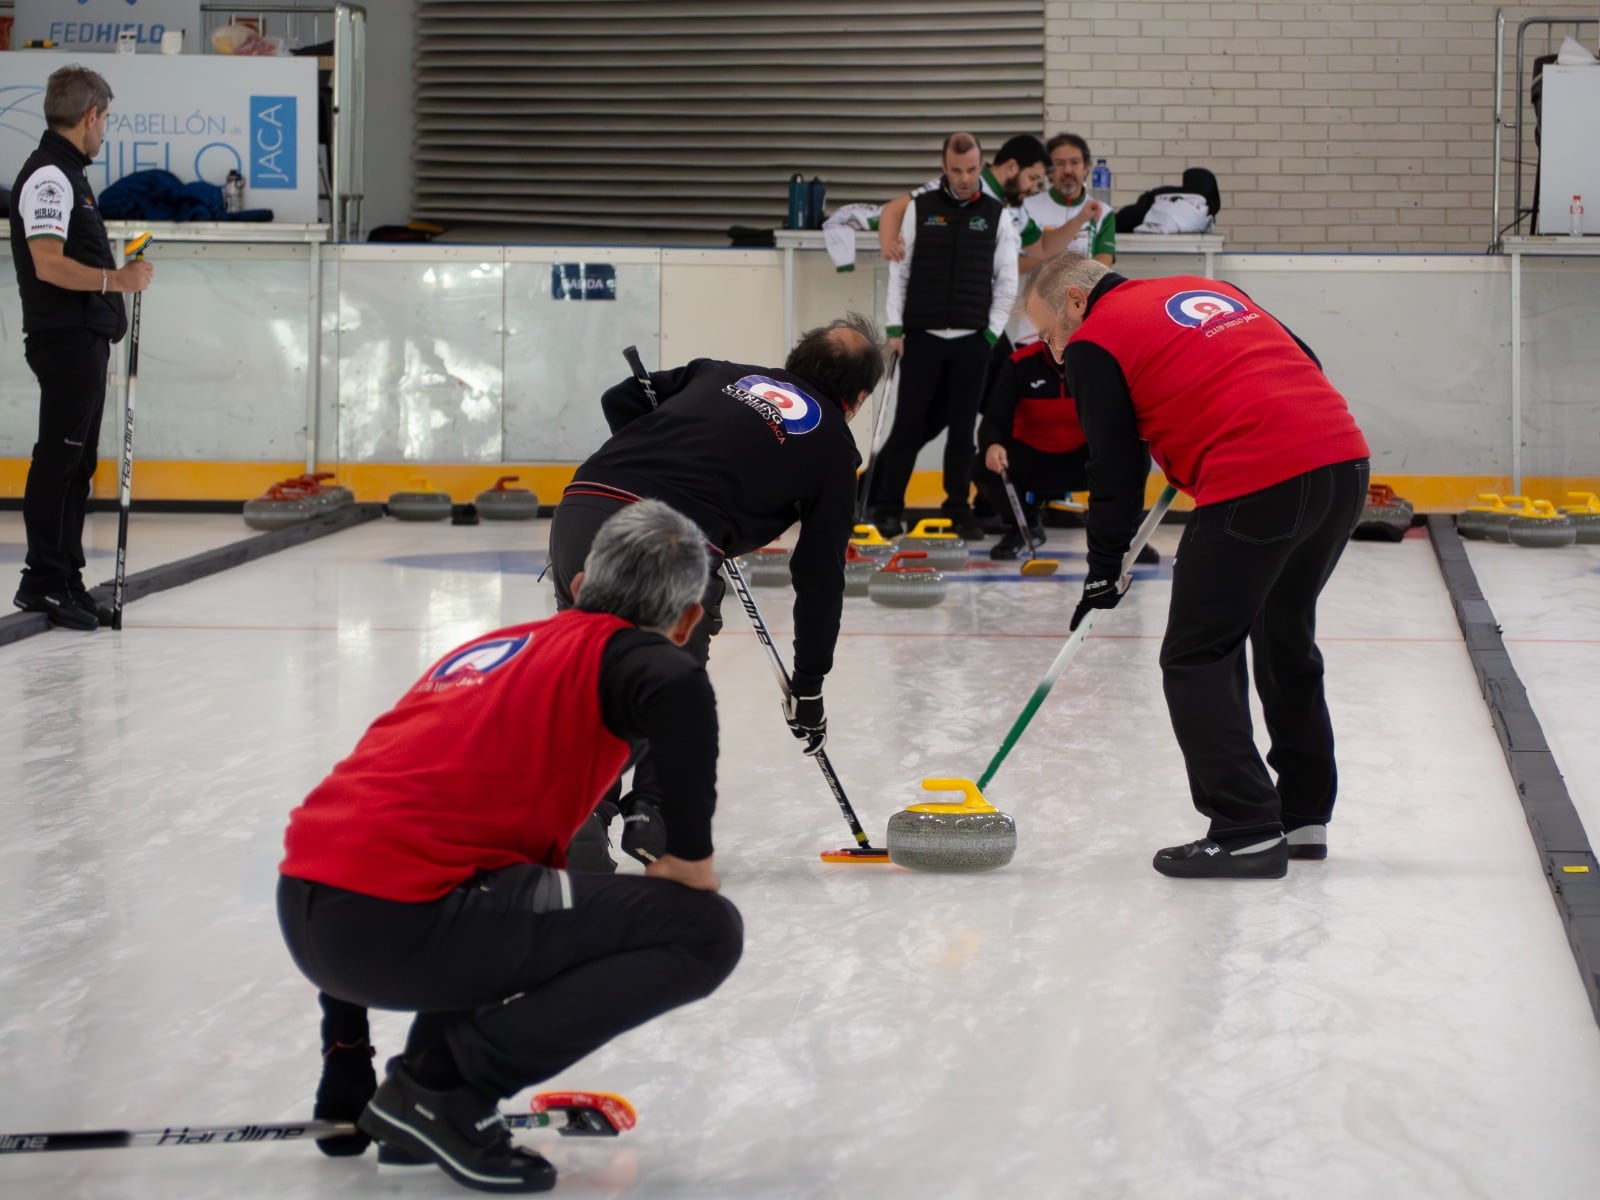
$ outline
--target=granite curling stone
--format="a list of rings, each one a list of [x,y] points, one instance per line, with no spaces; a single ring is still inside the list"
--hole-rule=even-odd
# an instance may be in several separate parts
[[[938,517],[920,520],[913,530],[898,542],[899,551],[923,551],[927,557],[926,565],[940,571],[963,570],[968,566],[970,555],[968,543],[953,532],[953,522]]]
[[[1511,518],[1507,526],[1509,541],[1518,546],[1534,548],[1559,548],[1574,545],[1577,539],[1576,527],[1568,516],[1560,512],[1547,500],[1533,501],[1531,512]]]
[[[415,490],[398,491],[388,498],[387,506],[388,514],[402,521],[429,521],[450,519],[453,505],[449,494],[432,490],[427,480],[420,479],[412,481],[417,485]]]
[[[1522,496],[1503,497],[1504,509],[1490,513],[1485,520],[1485,536],[1487,540],[1503,543],[1509,542],[1509,525],[1512,520],[1531,511],[1529,499]]]
[[[791,583],[789,564],[790,551],[782,547],[765,547],[745,556],[740,556],[737,560],[748,584],[753,587],[785,587]]]
[[[918,870],[973,873],[1000,868],[1012,861],[1018,840],[1014,819],[986,802],[972,781],[953,779],[925,779],[923,787],[931,791],[961,790],[963,797],[959,802],[916,804],[891,816],[885,842],[890,860],[897,865]]]
[[[1498,494],[1482,493],[1477,496],[1479,503],[1469,506],[1456,517],[1456,526],[1459,536],[1466,539],[1480,540],[1487,538],[1489,526],[1494,515],[1505,511],[1504,503]]]
[[[881,564],[887,562],[897,549],[894,543],[882,537],[875,525],[857,524],[848,543],[860,554]]]
[[[248,528],[265,531],[281,529],[308,519],[325,510],[323,503],[297,481],[284,481],[270,486],[262,496],[245,502],[243,506],[243,519]]]
[[[1411,503],[1395,495],[1393,488],[1385,484],[1373,484],[1368,487],[1367,496],[1362,514],[1351,536],[1359,540],[1381,540],[1395,542],[1402,540],[1412,523],[1414,509]]]
[[[1572,492],[1568,494],[1569,504],[1561,509],[1574,525],[1577,542],[1581,544],[1600,544],[1600,498],[1593,493]]]
[[[921,551],[897,551],[883,568],[871,576],[868,585],[868,596],[875,603],[893,607],[918,608],[936,606],[946,597],[948,586],[942,575],[931,567],[919,565],[907,566],[902,560],[926,560],[926,553]]]
[[[354,502],[354,494],[351,489],[335,482],[335,475],[331,472],[319,472],[312,474],[302,474],[295,482],[312,489],[325,508],[331,510],[346,507]]]
[[[483,520],[533,520],[539,515],[539,498],[532,490],[524,488],[512,488],[507,485],[518,481],[519,476],[501,476],[491,488],[477,494],[475,501],[478,514]]]
[[[876,560],[861,554],[853,543],[847,545],[844,567],[845,575],[844,595],[860,597],[868,595],[871,577],[882,569],[882,563]]]

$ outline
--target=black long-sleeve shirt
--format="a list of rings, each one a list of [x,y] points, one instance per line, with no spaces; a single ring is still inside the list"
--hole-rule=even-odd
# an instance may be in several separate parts
[[[610,732],[632,743],[647,741],[659,784],[662,817],[667,831],[667,853],[689,860],[700,860],[713,852],[711,824],[716,802],[716,768],[718,753],[718,723],[715,696],[706,672],[692,657],[660,635],[632,627],[613,633],[601,655],[599,693],[602,721]]]
[[[801,528],[789,560],[795,599],[794,671],[820,680],[831,668],[842,610],[844,556],[854,519],[856,471],[861,461],[840,406],[811,385],[781,370],[698,358],[683,367],[650,375],[660,406],[653,410],[639,382],[629,378],[606,391],[601,404],[614,435],[577,470],[574,481],[602,484],[663,501],[696,522],[712,545],[725,555],[743,555],[771,543],[798,519]]]

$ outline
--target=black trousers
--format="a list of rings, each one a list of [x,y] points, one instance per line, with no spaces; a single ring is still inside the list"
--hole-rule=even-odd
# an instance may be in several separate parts
[[[105,337],[82,329],[30,333],[25,340],[25,357],[41,388],[38,434],[25,486],[23,512],[28,548],[22,586],[42,594],[81,584],[85,559],[82,538],[90,485],[97,466],[97,451],[105,399],[110,343]]]
[[[1362,512],[1370,467],[1363,458],[1320,468],[1233,500],[1194,509],[1176,551],[1168,624],[1160,655],[1165,693],[1173,729],[1185,760],[1193,802],[1210,820],[1210,835],[1239,837],[1329,820],[1338,788],[1333,735],[1324,693],[1322,657],[1315,643],[1316,604]],[[1253,742],[1244,647],[1248,638],[1271,747],[1266,760],[1277,774],[1274,784]]]
[[[707,996],[731,973],[742,953],[743,926],[738,910],[720,895],[661,880],[631,876],[576,875],[539,866],[519,866],[480,874],[434,902],[410,903],[384,900],[317,883],[280,876],[278,902],[280,923],[291,955],[299,969],[326,994],[350,1004],[416,1013],[405,1053],[409,1060],[444,1040],[464,1080],[488,1095],[504,1097],[551,1077],[610,1040],[676,1007]]]
[[[899,516],[904,511],[904,497],[920,450],[942,431],[948,431],[943,458],[944,513],[960,517],[969,512],[976,421],[991,347],[981,333],[948,339],[923,332],[906,333],[896,409],[890,434],[881,452],[870,499],[875,514]]]
[[[590,495],[563,496],[553,517],[549,547],[550,563],[558,610],[573,607],[572,581],[581,570],[597,532],[606,519],[632,502],[625,499]],[[712,550],[711,573],[700,602],[706,612],[683,647],[703,666],[709,661],[710,641],[722,629],[721,605],[726,588],[719,555]],[[646,747],[636,747],[632,792],[659,803],[660,790]],[[615,787],[607,797],[615,804],[621,789]]]
[[[1003,440],[1008,459],[1007,475],[1030,517],[1043,500],[1060,498],[1071,492],[1088,489],[1086,469],[1089,454],[1086,446],[1069,452],[1047,452],[1013,438]],[[989,470],[984,461],[985,447],[980,447],[974,460],[973,477],[980,492],[1006,521],[1014,526],[1015,522],[1001,476]],[[1034,496],[1030,511],[1029,492]]]

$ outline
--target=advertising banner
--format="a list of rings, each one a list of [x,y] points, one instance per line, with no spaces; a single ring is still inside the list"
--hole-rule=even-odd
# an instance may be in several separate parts
[[[200,180],[221,186],[232,169],[245,177],[245,208],[273,210],[274,220],[307,223],[317,220],[316,61],[309,58],[243,57],[187,55],[180,57],[140,54],[100,56],[85,64],[102,74],[113,91],[105,145],[86,173],[96,193],[135,170],[166,170],[185,182]],[[44,130],[43,97],[49,74],[79,57],[67,52],[19,51],[0,54],[0,186],[9,186]]]
[[[75,4],[59,0],[14,0],[15,20],[12,45],[21,49],[27,40],[49,40],[59,49],[81,52],[109,52],[117,50],[120,33],[131,31],[141,52],[158,49],[164,31],[183,31],[186,51],[201,51],[200,0],[76,0]]]

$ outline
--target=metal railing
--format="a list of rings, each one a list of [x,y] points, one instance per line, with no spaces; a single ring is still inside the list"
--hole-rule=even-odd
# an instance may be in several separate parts
[[[303,7],[287,4],[229,4],[209,2],[201,4],[204,45],[209,52],[214,31],[230,24],[246,23],[263,36],[281,37],[290,51],[331,42],[332,113],[326,172],[319,162],[319,178],[328,201],[332,241],[360,240],[363,234],[365,70],[366,60],[366,9],[356,4],[336,3],[323,7]]]
[[[1525,107],[1531,107],[1529,88],[1534,57],[1556,53],[1559,37],[1571,36],[1581,41],[1585,28],[1600,25],[1600,18],[1558,17],[1529,17],[1517,25],[1514,66],[1515,120],[1507,120],[1504,93],[1506,78],[1505,49],[1506,17],[1502,8],[1496,11],[1494,113],[1494,164],[1490,253],[1501,253],[1505,234],[1521,234],[1523,219],[1537,216],[1535,208],[1523,205],[1524,177],[1528,167],[1538,168],[1537,153],[1529,162],[1524,156],[1527,148],[1524,133],[1526,126]],[[1512,207],[1509,220],[1502,224],[1504,213],[1503,204],[1504,132],[1514,131]],[[1530,57],[1527,33],[1537,27],[1543,27],[1544,49],[1535,47]]]

